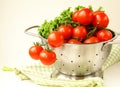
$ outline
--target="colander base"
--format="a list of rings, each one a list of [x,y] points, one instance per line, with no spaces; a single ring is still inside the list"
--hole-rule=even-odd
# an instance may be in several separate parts
[[[98,71],[94,73],[88,75],[82,76],[70,75],[64,74],[58,71],[59,70],[54,70],[52,74],[51,73],[51,78],[64,79],[69,79],[78,80],[87,78],[92,77],[98,77],[103,78],[103,73],[100,71]]]

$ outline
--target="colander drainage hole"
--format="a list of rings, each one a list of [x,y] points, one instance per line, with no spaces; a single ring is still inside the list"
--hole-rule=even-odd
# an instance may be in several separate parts
[[[95,55],[98,56],[98,54]]]
[[[71,62],[72,63],[73,63],[72,59]]]
[[[81,65],[77,66],[80,67],[80,66]]]
[[[90,63],[92,61],[89,60],[88,62]]]
[[[71,71],[74,72],[74,70]]]
[[[103,60],[104,60],[103,56],[102,59]]]
[[[80,55],[77,56],[80,57]]]
[[[63,56],[62,52],[61,55],[62,56]]]
[[[63,65],[64,67],[64,64]]]
[[[96,66],[96,64],[93,65]]]
[[[61,68],[58,69],[61,70]]]

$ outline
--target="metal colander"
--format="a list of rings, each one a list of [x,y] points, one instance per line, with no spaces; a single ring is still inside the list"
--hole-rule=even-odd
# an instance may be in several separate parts
[[[59,47],[55,48],[53,48],[53,50],[56,54],[57,55],[57,59],[54,65],[55,69],[62,73],[67,75],[82,76],[88,75],[96,72],[100,70],[105,61],[110,53],[112,45],[112,44],[119,43],[120,43],[120,41],[117,41],[116,39],[119,34],[118,34],[114,32],[112,33],[114,33],[114,37],[110,40],[103,42],[96,43],[90,44],[70,44],[66,43],[63,45]],[[25,30],[25,33],[33,36],[37,36],[37,37],[41,38],[42,42],[42,43],[46,42],[46,39],[45,39],[38,34],[39,35],[37,35],[33,33],[27,31],[34,28],[37,28],[37,30],[39,26],[34,26],[32,27],[31,27]]]

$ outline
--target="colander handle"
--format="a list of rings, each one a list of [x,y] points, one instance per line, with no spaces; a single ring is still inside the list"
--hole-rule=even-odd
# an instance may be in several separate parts
[[[35,28],[38,29],[40,27],[37,25],[35,26],[30,27],[26,29],[25,29],[24,33],[25,33],[32,36],[39,37],[41,37],[39,35],[34,33],[30,32],[30,30]]]
[[[36,34],[32,32],[29,31],[32,29],[37,29],[41,26],[36,25],[34,26],[32,26],[26,29],[25,29],[24,33],[32,36],[37,37],[41,39],[41,43],[43,44],[47,42],[47,40],[40,35],[38,34]]]

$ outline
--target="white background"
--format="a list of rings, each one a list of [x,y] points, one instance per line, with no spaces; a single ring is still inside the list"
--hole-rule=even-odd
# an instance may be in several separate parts
[[[48,20],[50,20],[59,15],[60,12],[65,9],[69,7],[74,7],[78,5],[83,5],[85,6],[92,5],[94,9],[96,9],[100,6],[104,6],[103,7],[108,15],[110,20],[109,26],[108,27],[115,31],[120,33],[120,29],[119,31],[120,25],[120,13],[119,8],[120,10],[120,4],[119,6],[120,1],[118,0],[0,0],[0,66],[6,66],[4,65],[11,66],[17,66],[25,64],[28,64],[35,61],[33,60],[29,57],[28,52],[29,47],[33,44],[34,41],[39,41],[39,38],[38,38],[31,36],[25,34],[24,31],[25,29],[34,25],[41,25],[45,19]]]

